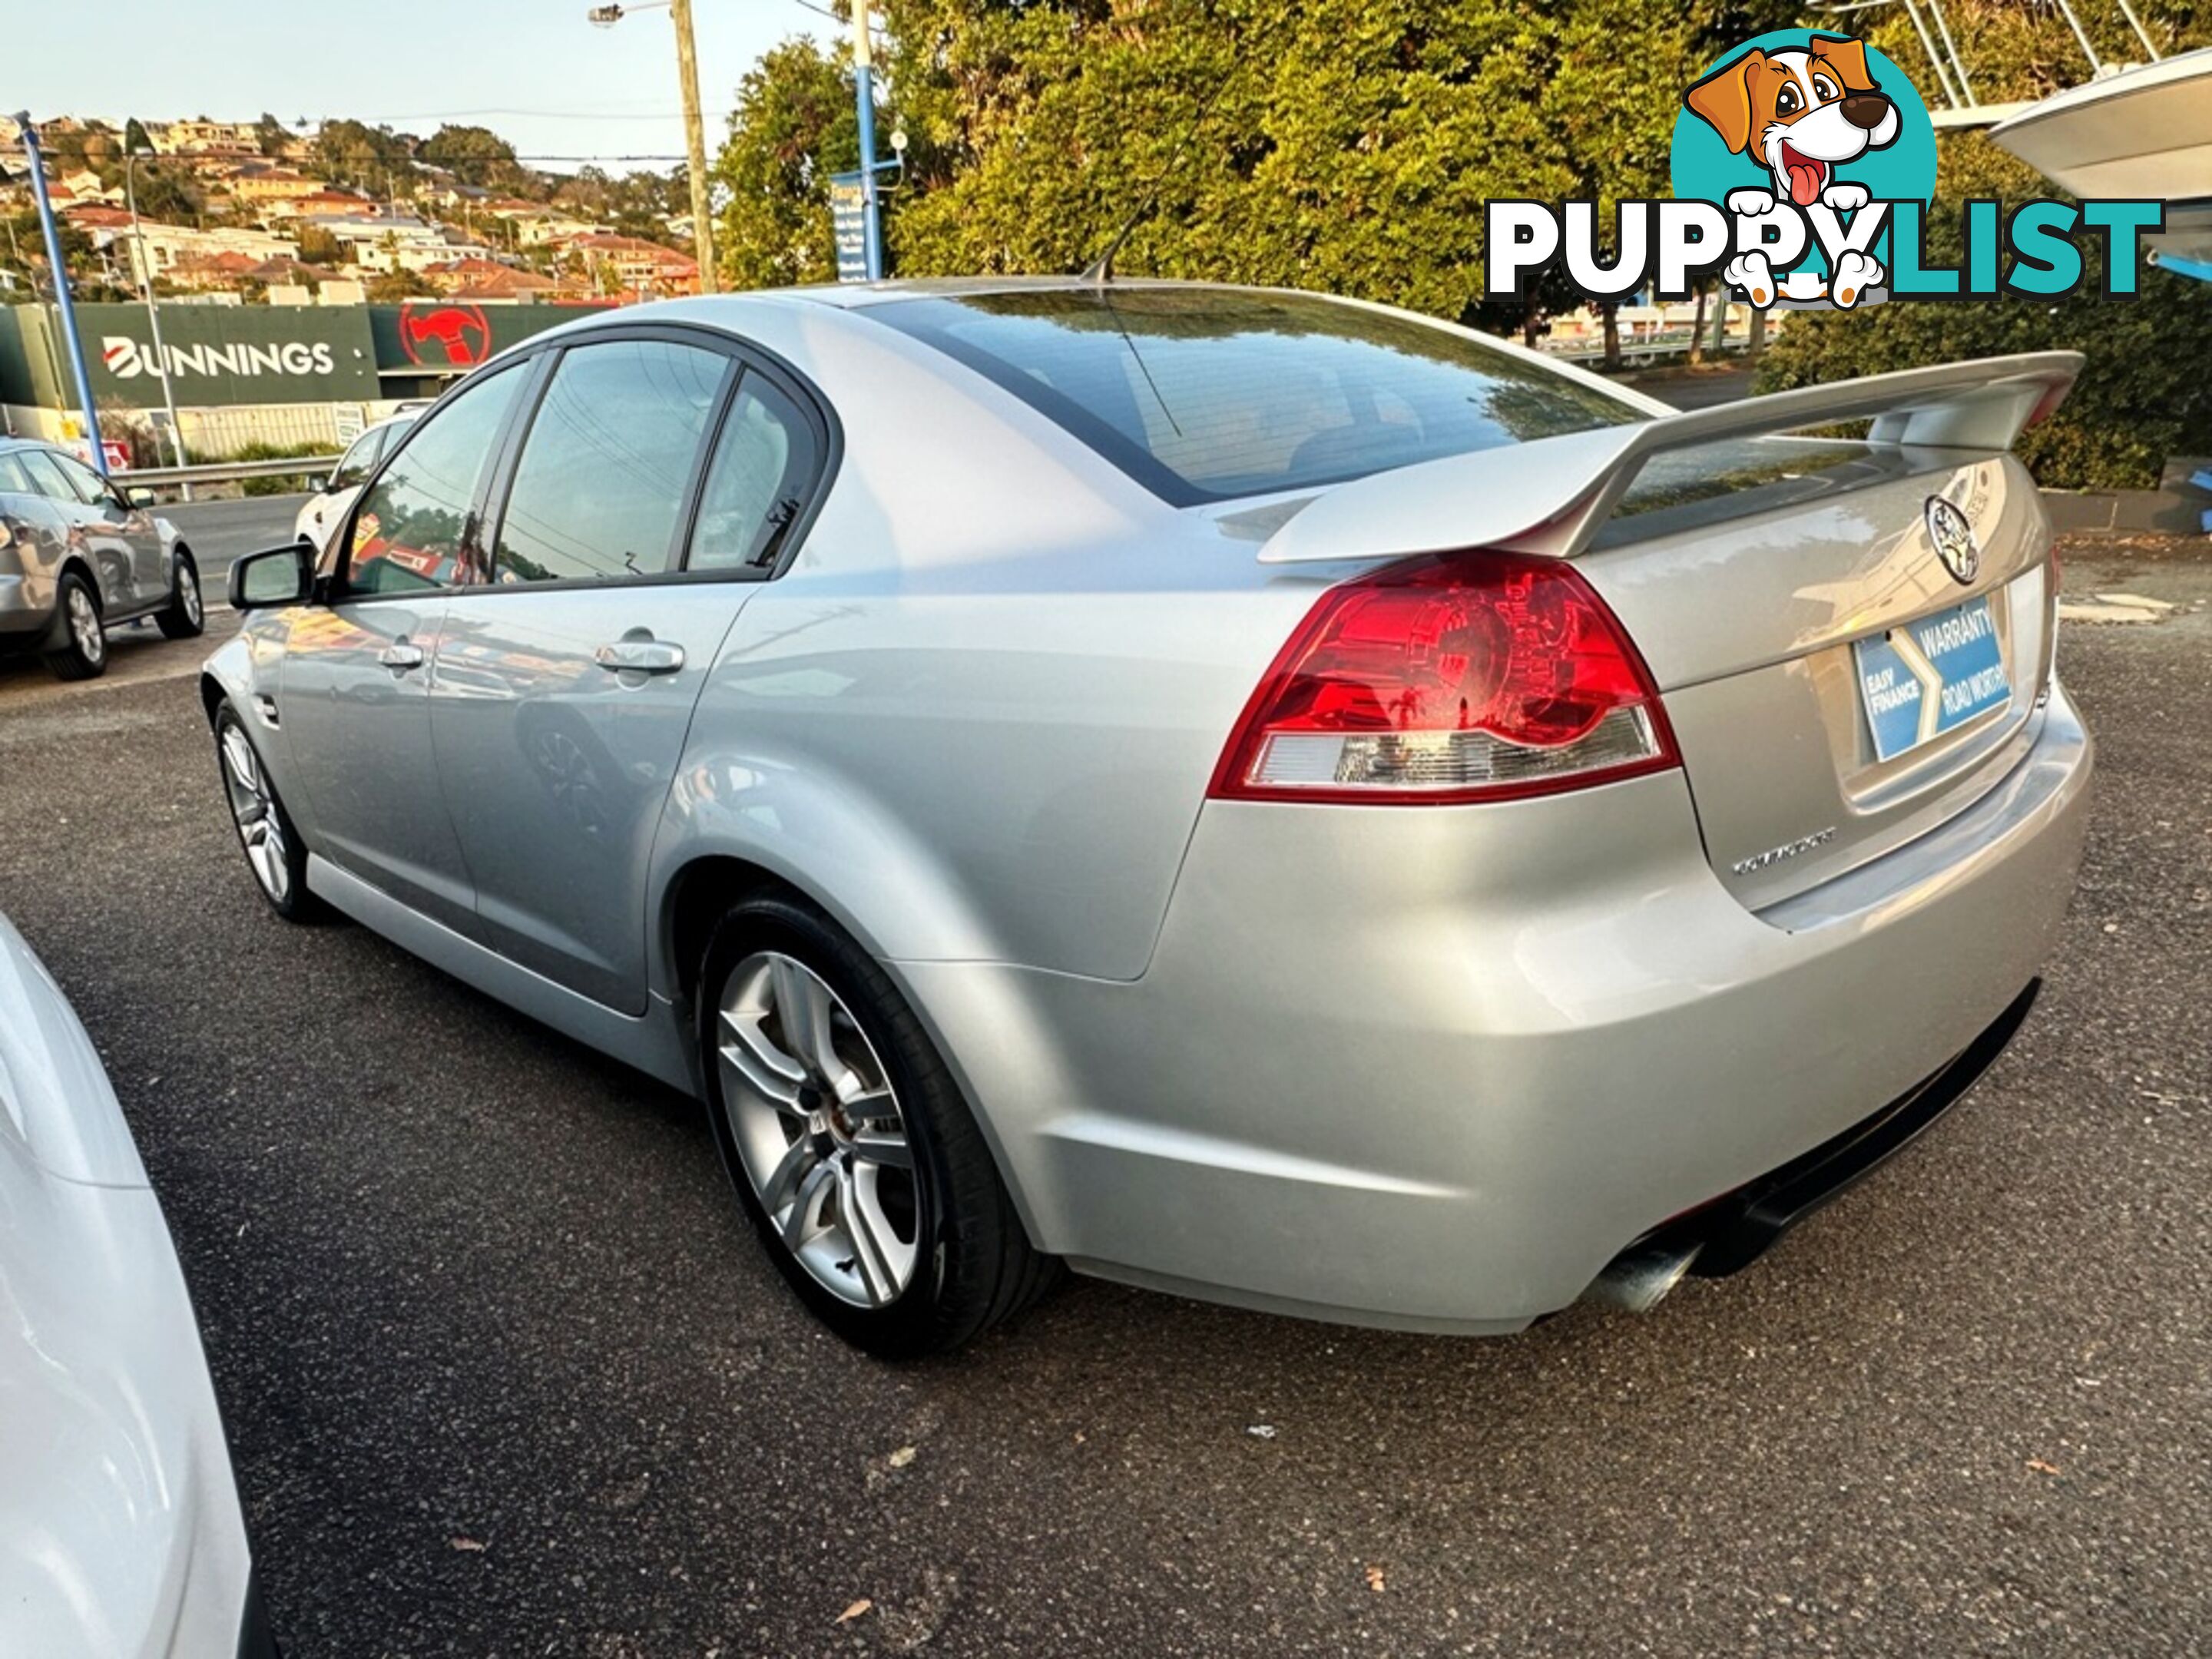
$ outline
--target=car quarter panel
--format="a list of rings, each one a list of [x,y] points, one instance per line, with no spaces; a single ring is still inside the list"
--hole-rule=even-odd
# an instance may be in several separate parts
[[[1955,822],[1942,860],[1876,861],[1847,877],[1827,909],[1802,902],[1787,927],[1749,911],[1723,888],[1705,857],[1685,781],[1674,773],[1537,801],[1417,810],[1210,801],[1200,819],[1150,970],[1133,985],[971,963],[894,964],[989,1123],[1038,1244],[1100,1274],[1256,1305],[1369,1322],[1474,1331],[1511,1328],[1574,1300],[1613,1255],[1650,1226],[1800,1155],[1894,1099],[1966,1046],[2039,970],[2069,902],[2086,817],[2088,742],[2063,693],[2054,691],[2029,759],[1978,811]]]

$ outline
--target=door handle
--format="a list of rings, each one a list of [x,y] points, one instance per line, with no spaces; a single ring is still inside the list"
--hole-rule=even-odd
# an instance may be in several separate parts
[[[421,666],[426,659],[422,648],[403,639],[386,647],[379,655],[379,662],[388,668],[402,672]]]
[[[594,654],[599,665],[612,672],[652,675],[665,674],[679,671],[686,659],[682,647],[676,643],[652,639],[625,639],[599,647]]]

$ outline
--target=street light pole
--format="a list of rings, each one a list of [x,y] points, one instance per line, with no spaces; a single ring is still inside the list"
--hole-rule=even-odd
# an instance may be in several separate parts
[[[675,31],[686,142],[690,202],[700,293],[711,294],[718,290],[713,245],[709,184],[708,176],[690,0],[644,0],[636,4],[606,3],[592,6],[586,12],[587,21],[599,27],[612,27],[629,12],[668,7]]]
[[[143,230],[135,198],[135,163],[142,153],[135,149],[126,153],[126,197],[131,220],[136,265],[147,309],[155,356],[161,381],[176,465],[181,468],[188,465],[152,284],[152,265],[143,238]],[[185,499],[191,500],[188,486]]]
[[[15,117],[29,166],[30,178],[52,273],[58,319],[66,342],[82,416],[88,429],[92,464],[104,478],[108,473],[90,380],[78,329],[58,228],[44,175],[43,161],[36,131],[27,111]]]
[[[884,274],[874,137],[874,118],[869,0],[853,0],[854,55],[858,133],[861,179],[866,275],[870,281],[880,280]]]

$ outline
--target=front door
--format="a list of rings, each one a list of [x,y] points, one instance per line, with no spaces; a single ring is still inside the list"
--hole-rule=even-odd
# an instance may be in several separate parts
[[[812,478],[813,441],[794,417],[789,433],[762,412],[775,392],[722,352],[671,337],[596,339],[563,350],[528,425],[501,507],[490,583],[455,592],[440,644],[430,722],[448,805],[473,878],[485,942],[512,959],[600,1003],[635,1013],[646,1006],[645,885],[652,846],[701,690],[761,569],[756,556],[790,514],[777,507],[798,471]]]
[[[115,602],[120,609],[144,610],[165,604],[169,592],[169,573],[159,531],[150,510],[131,506],[118,488],[101,479],[90,467],[66,454],[51,452],[49,458],[87,508],[88,532],[101,544],[114,563],[123,591]]]
[[[526,372],[511,368],[465,388],[414,428],[362,498],[331,582],[331,603],[301,611],[290,631],[277,694],[277,714],[317,848],[334,863],[411,908],[474,938],[478,935],[468,870],[442,799],[432,750],[428,702],[431,669],[455,585],[479,562],[479,513],[495,448]]]
[[[104,618],[111,622],[131,615],[137,609],[138,593],[131,544],[113,531],[100,507],[94,505],[99,495],[96,480],[84,484],[79,479],[93,479],[89,469],[58,452],[45,449],[27,449],[17,452],[34,485],[66,523],[66,542],[93,571]]]

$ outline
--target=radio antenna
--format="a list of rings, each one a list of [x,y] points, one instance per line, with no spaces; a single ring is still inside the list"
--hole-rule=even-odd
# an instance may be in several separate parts
[[[1114,261],[1135,229],[1153,214],[1164,186],[1183,160],[1198,128],[1226,86],[1225,76],[1210,89],[1194,113],[1140,205],[1123,222],[1102,252],[1079,272],[1079,282],[1101,289],[1112,281]]]

